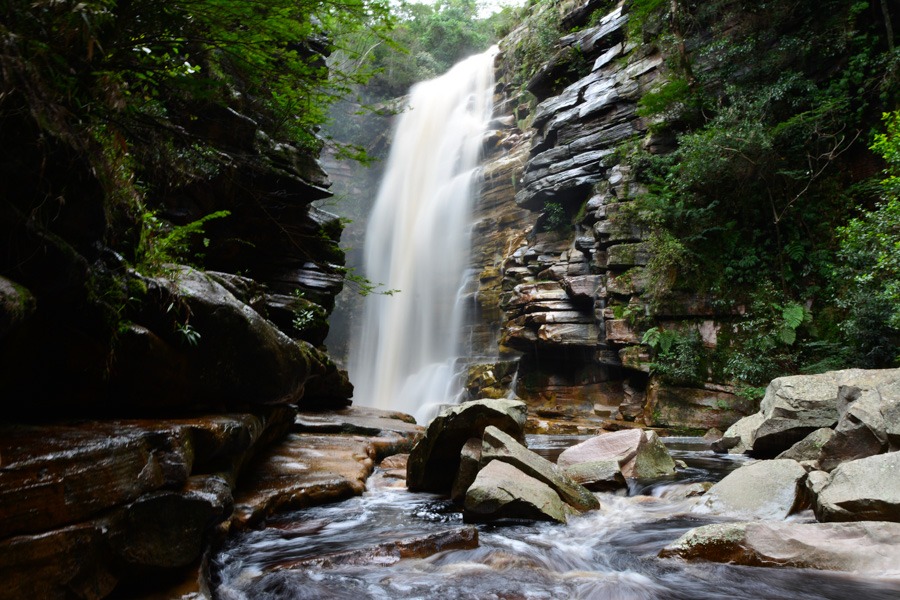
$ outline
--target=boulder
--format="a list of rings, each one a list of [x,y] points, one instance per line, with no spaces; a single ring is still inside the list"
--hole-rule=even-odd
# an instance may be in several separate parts
[[[520,471],[508,463],[496,460],[487,464],[479,473],[466,495],[464,516],[467,521],[483,521],[504,518],[519,518],[541,520],[554,520],[564,524],[570,516],[578,513],[570,507],[546,484]]]
[[[637,429],[628,429],[598,436],[571,447],[562,452],[558,458],[557,465],[565,469],[584,463],[612,460],[618,462],[623,476],[627,478],[649,478],[673,475],[675,471],[675,464],[665,447],[654,432]]]
[[[236,403],[286,403],[296,401],[303,396],[305,382],[313,375],[320,357],[310,345],[297,343],[247,305],[235,298],[226,288],[204,273],[184,266],[173,270],[170,278],[158,278],[150,281],[149,296],[160,299],[157,304],[147,302],[140,317],[145,325],[173,347],[180,348],[187,362],[188,371],[197,375],[193,380],[193,394],[198,401]],[[148,395],[141,390],[141,397]]]
[[[806,476],[806,470],[795,461],[784,459],[776,459],[751,463],[733,471],[706,492],[704,501],[694,509],[698,512],[708,512],[740,515],[751,518],[781,520],[801,508],[805,499],[804,488],[800,487]]]
[[[628,487],[617,460],[604,460],[576,464],[564,469],[565,473],[574,481],[593,491],[612,491]]]
[[[900,452],[892,452],[843,463],[834,469],[827,479],[820,476],[813,490],[816,494],[814,505],[814,511],[818,520],[823,522],[844,521],[863,521],[867,520],[900,522]]]
[[[821,452],[823,447],[833,436],[835,432],[829,428],[821,428],[814,431],[802,440],[798,442],[777,456],[778,459],[791,459],[798,462],[807,461],[817,461]]]
[[[884,577],[900,577],[900,545],[896,541],[900,535],[900,524],[885,522],[835,523],[750,522],[706,525],[689,531],[660,552],[660,557],[678,557],[689,560],[703,560],[750,566],[806,568],[852,572],[860,575]]]
[[[717,452],[735,454],[742,454],[748,452],[752,447],[753,436],[756,430],[763,422],[765,418],[761,412],[757,412],[747,417],[741,419],[732,425],[726,430],[721,439],[712,444],[712,449]]]
[[[839,392],[838,402],[841,415],[832,437],[823,445],[819,459],[822,469],[829,472],[843,462],[883,453],[889,449],[888,432],[888,420],[900,401],[900,390],[897,385],[899,382],[895,382],[892,390],[890,385],[883,388],[863,389],[853,386],[842,386]]]
[[[0,276],[0,341],[9,333],[16,329],[32,317],[36,310],[37,306],[36,300],[28,289],[10,280]]]
[[[511,464],[519,470],[551,487],[563,501],[580,511],[596,509],[600,507],[600,503],[591,492],[571,479],[558,467],[546,459],[531,451],[511,437],[495,427],[489,426],[484,431],[481,456],[482,464],[497,460]]]
[[[524,441],[523,429],[527,410],[525,403],[517,400],[497,399],[493,400],[477,400],[446,408],[429,424],[424,436],[411,451],[407,471],[407,486],[412,491],[449,492],[460,466],[460,452],[466,441],[472,438],[481,438],[485,428],[492,425],[512,436],[518,441]]]
[[[773,457],[786,450],[816,429],[835,427],[843,416],[851,412],[852,404],[861,398],[870,398],[861,404],[854,417],[868,429],[878,429],[880,417],[871,411],[874,400],[884,390],[887,397],[895,400],[887,402],[887,411],[897,402],[900,369],[874,370],[849,369],[814,375],[802,375],[776,378],[769,384],[759,412],[738,422],[726,432],[720,447],[731,446],[730,453],[742,452],[742,446],[749,446],[754,456],[761,458]]]
[[[464,445],[460,453],[460,467],[454,480],[450,496],[453,501],[461,503],[463,502],[468,489],[475,480],[481,467],[482,459],[482,440],[477,438],[471,438]]]

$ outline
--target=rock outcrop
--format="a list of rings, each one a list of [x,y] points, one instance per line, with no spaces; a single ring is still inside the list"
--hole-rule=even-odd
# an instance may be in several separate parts
[[[861,575],[896,578],[900,573],[900,546],[896,542],[900,529],[899,524],[881,522],[816,524],[776,522],[714,524],[692,529],[660,552],[660,557],[676,557],[750,566],[807,568],[850,572]]]
[[[446,408],[430,422],[424,436],[411,451],[407,470],[407,486],[412,491],[450,492],[460,467],[460,452],[470,438],[481,438],[486,427],[493,426],[520,441],[524,441],[523,429],[526,415],[526,406],[522,401],[502,400],[477,400]]]

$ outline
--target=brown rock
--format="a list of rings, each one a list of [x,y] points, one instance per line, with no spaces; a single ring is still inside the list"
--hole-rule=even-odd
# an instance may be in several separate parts
[[[694,429],[705,429],[716,428],[725,430],[740,419],[756,411],[756,407],[752,402],[728,392],[712,390],[671,386],[655,381],[648,388],[644,420],[649,426],[664,427],[675,426]]]

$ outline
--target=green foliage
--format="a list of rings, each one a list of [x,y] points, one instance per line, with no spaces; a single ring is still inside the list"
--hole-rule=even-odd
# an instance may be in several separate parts
[[[542,227],[542,231],[550,231],[562,228],[567,224],[566,212],[564,207],[560,203],[551,201],[546,203],[543,210],[544,220]]]
[[[843,305],[850,309],[850,317],[844,327],[857,352],[857,360],[865,366],[885,366],[897,363],[900,359],[896,346],[900,336],[900,111],[883,114],[885,131],[876,135],[871,148],[883,157],[887,165],[881,185],[882,198],[872,210],[865,211],[858,217],[852,219],[838,231],[840,238],[840,256],[844,261],[838,275],[850,282],[849,289],[842,299]]]
[[[650,371],[668,383],[675,385],[699,385],[708,379],[708,357],[699,334],[696,330],[692,329],[686,333],[673,330],[661,330],[657,328],[651,328],[643,336],[642,343],[646,344],[654,350],[655,357]]]
[[[148,274],[161,273],[167,263],[190,262],[192,248],[196,246],[197,239],[201,238],[203,246],[208,245],[208,239],[202,237],[205,224],[212,220],[227,217],[231,212],[224,210],[214,212],[194,221],[180,226],[170,224],[151,212],[144,213],[140,240],[136,255],[136,262],[138,270]]]

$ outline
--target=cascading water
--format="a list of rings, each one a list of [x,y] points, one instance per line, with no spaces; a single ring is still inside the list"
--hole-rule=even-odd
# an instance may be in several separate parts
[[[428,419],[440,404],[451,401],[455,395],[451,387],[464,315],[458,297],[468,259],[470,217],[484,134],[493,108],[493,64],[496,48],[463,61],[439,78],[412,87],[408,107],[398,122],[386,170],[367,229],[364,262],[365,276],[371,281],[399,291],[392,295],[368,296],[360,330],[351,346],[349,369],[355,387],[354,402],[363,405],[402,411],[415,416],[420,423]]]

